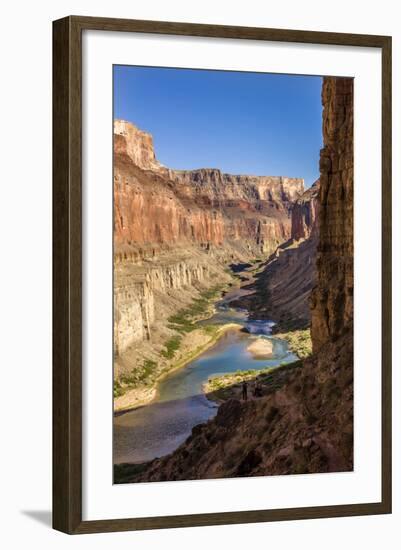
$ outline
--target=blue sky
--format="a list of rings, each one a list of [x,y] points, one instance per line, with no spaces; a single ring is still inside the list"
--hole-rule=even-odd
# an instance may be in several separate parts
[[[174,169],[218,168],[231,174],[277,175],[304,178],[306,186],[310,186],[319,176],[319,151],[322,145],[321,76],[298,76],[256,73],[122,66],[114,66],[114,116],[133,122],[137,126],[153,135],[157,159],[163,164]]]

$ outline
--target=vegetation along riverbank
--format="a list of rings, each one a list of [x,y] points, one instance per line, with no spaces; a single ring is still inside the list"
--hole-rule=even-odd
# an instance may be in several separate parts
[[[222,325],[209,324],[201,326],[197,324],[198,321],[210,318],[215,311],[215,304],[229,287],[225,286],[216,286],[211,289],[201,292],[198,297],[186,308],[169,317],[168,324],[170,331],[170,337],[163,345],[154,359],[145,359],[141,368],[136,367],[126,374],[124,374],[114,382],[114,412],[121,413],[148,404],[157,396],[157,385],[164,378],[178,369],[183,367],[216,343],[219,338],[228,330],[236,328],[240,329],[240,325],[229,323]]]

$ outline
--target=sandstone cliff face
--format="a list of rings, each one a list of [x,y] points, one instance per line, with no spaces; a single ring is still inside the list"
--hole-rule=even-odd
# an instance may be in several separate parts
[[[310,307],[310,295],[315,283],[316,267],[316,252],[318,232],[318,201],[319,179],[311,188],[307,189],[299,199],[293,205],[291,215],[291,232],[292,238],[284,243],[270,256],[261,272],[256,277],[256,281],[253,287],[255,292],[241,300],[249,309],[253,318],[267,318],[275,321],[277,330],[301,329],[309,327],[311,322]]]
[[[157,171],[162,169],[162,165],[156,160],[153,143],[153,138],[149,133],[142,131],[133,125],[123,120],[114,120],[114,148],[115,152],[125,154],[129,157],[134,164],[140,168],[146,170],[152,170]]]
[[[176,195],[173,188],[157,173],[149,171],[145,172],[132,163],[129,157],[122,155],[115,155],[114,194],[115,224],[114,233],[114,242],[117,255],[121,251],[137,250],[140,246],[147,247],[154,245],[164,245],[168,246],[184,243],[188,244],[192,242],[218,245],[222,245],[224,232],[222,214],[218,211],[203,210],[195,204],[185,205]]]
[[[118,119],[115,123],[115,159],[114,182],[115,217],[115,246],[117,252],[142,245],[157,244],[175,245],[180,242],[206,246],[211,245],[223,246],[229,245],[245,247],[250,255],[271,253],[278,245],[290,236],[291,226],[290,214],[293,202],[303,193],[303,179],[277,177],[237,176],[222,173],[216,169],[203,169],[191,171],[170,170],[160,165],[156,159],[151,136],[139,130],[134,125]]]
[[[254,299],[249,302],[253,317],[273,319],[276,324],[275,330],[281,331],[307,328],[311,325],[310,304],[310,295],[315,283],[316,271],[315,261],[317,240],[314,236],[300,242],[296,245],[292,244],[286,248],[278,249],[277,253],[270,258],[265,268],[258,277],[255,287]]]
[[[319,229],[320,237],[317,258],[317,284],[312,296],[312,330],[313,348],[316,352],[328,341],[334,341],[346,331],[352,329],[353,315],[353,105],[353,80],[346,78],[324,78],[322,98],[324,108],[323,117],[323,132],[324,146],[321,151],[320,164],[320,185],[319,200],[321,212],[319,218]]]
[[[296,240],[305,239],[309,238],[313,230],[317,230],[318,222],[318,199],[319,179],[312,186],[303,193],[301,197],[296,200],[292,209],[291,216],[291,239]]]
[[[190,171],[168,170],[168,176],[179,184],[180,192],[190,197],[198,195],[206,197],[212,201],[223,204],[227,201],[236,201],[243,200],[251,203],[255,201],[269,201],[273,206],[280,207],[282,203],[290,203],[296,200],[304,191],[304,179],[268,176],[236,175],[223,173],[217,169],[204,168]]]
[[[142,282],[133,282],[120,276],[114,286],[114,353],[118,355],[128,348],[132,343],[150,338],[151,334],[150,327],[154,320],[155,315],[154,302],[154,291],[148,281]]]
[[[278,389],[272,388],[260,399],[246,403],[231,399],[220,407],[217,416],[206,424],[194,427],[191,437],[171,455],[155,460],[140,474],[132,479],[136,481],[150,481],[338,471],[348,471],[353,469],[353,338],[352,333],[353,311],[352,301],[353,271],[352,247],[353,243],[352,220],[353,198],[353,134],[352,130],[353,110],[353,80],[325,77],[323,85],[322,101],[324,106],[323,119],[324,147],[321,152],[321,170],[319,200],[319,239],[317,273],[317,281],[312,300],[312,337],[315,353],[299,367],[290,370],[287,378]]]
[[[187,289],[186,294],[189,299],[196,295],[197,290],[206,287],[211,280],[219,280],[224,282],[228,277],[204,258],[201,254],[176,253],[172,260],[167,252],[159,252],[155,259],[147,259],[143,262],[121,261],[115,265],[114,304],[114,351],[117,356],[121,354],[133,344],[156,339],[161,333],[153,330],[156,317],[161,324],[167,324],[167,317],[174,312],[174,304],[178,303],[180,308],[186,303],[179,300],[184,294],[182,289]],[[172,307],[162,303],[170,300]]]

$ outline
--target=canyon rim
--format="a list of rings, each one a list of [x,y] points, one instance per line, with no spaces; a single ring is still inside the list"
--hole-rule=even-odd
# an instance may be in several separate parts
[[[350,471],[353,467],[353,80],[348,78],[269,75],[235,75],[218,71],[196,71],[126,67],[118,67],[114,80],[114,302],[114,427],[113,446],[115,483],[124,483]],[[200,164],[204,158],[216,160],[214,164]],[[250,169],[235,170],[241,163]]]

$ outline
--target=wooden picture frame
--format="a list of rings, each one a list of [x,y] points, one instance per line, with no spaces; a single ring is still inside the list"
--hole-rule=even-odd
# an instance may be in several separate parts
[[[195,24],[71,16],[53,22],[53,467],[53,528],[71,534],[275,521],[391,513],[391,37],[381,36]],[[82,68],[81,34],[85,30],[122,31],[126,32],[275,41],[305,44],[342,45],[381,49],[382,59],[382,291],[382,497],[380,502],[300,508],[214,513],[190,515],[82,521],[82,258],[81,150],[82,102],[81,74]]]

